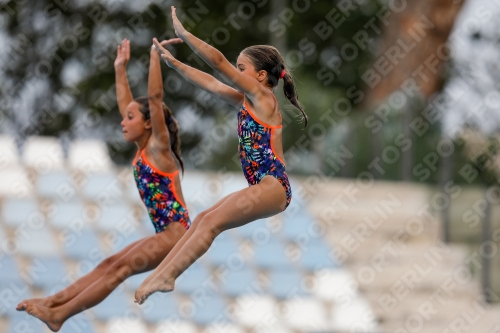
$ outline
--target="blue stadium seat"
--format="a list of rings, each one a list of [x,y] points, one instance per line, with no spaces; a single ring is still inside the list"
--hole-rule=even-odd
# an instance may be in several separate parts
[[[4,243],[7,239],[7,234],[6,234],[2,225],[0,225],[0,244],[4,244]]]
[[[16,317],[19,313],[15,308],[19,302],[23,301],[21,300],[32,298],[32,295],[29,286],[20,279],[16,280],[11,280],[6,283],[0,281],[0,293],[2,300],[0,303],[0,316]]]
[[[302,276],[298,271],[291,268],[286,269],[272,270],[269,274],[269,287],[268,292],[274,296],[279,299],[292,298],[295,296],[304,296],[308,294],[304,289],[302,285]]]
[[[149,215],[146,210],[145,206],[142,202],[142,200],[139,204],[140,206],[140,211],[138,214],[138,223],[137,228],[141,230],[142,233],[143,231],[144,236],[148,235],[152,235],[156,232]]]
[[[199,297],[194,294],[192,295],[191,306],[193,310],[192,315],[189,319],[194,322],[200,325],[204,326],[214,322],[221,323],[228,323],[232,322],[231,318],[228,315],[228,308],[224,300],[217,293],[208,291],[207,293],[200,296]]]
[[[89,229],[84,229],[81,234],[69,234],[66,238],[64,242],[65,254],[70,257],[74,259],[83,260],[87,260],[92,257],[94,257],[98,253],[104,254],[103,253],[100,248],[98,239],[93,231]]]
[[[39,195],[49,198],[58,199],[62,201],[66,201],[67,199],[71,199],[75,194],[76,196],[75,186],[70,174],[66,171],[60,170],[55,170],[47,173],[40,174],[37,179],[36,189]]]
[[[145,236],[140,230],[135,230],[128,235],[124,235],[117,231],[113,231],[111,235],[111,233],[105,235],[101,238],[104,242],[104,246],[106,250],[109,254],[114,254],[120,251],[126,247],[137,241],[141,239]]]
[[[303,207],[307,205],[307,203],[302,194],[301,182],[295,179],[295,177],[291,177],[289,176],[290,185],[292,189],[292,196],[293,196],[291,205],[292,204],[296,205],[299,207]],[[308,191],[303,191],[306,192]]]
[[[19,253],[27,256],[36,257],[52,257],[58,255],[58,249],[56,240],[51,231],[47,228],[32,228],[27,225],[25,227],[21,227],[23,231],[18,233],[16,239],[19,245]]]
[[[95,200],[99,201],[98,198],[104,198],[108,197],[115,198],[125,197],[125,194],[122,188],[121,183],[117,178],[114,173],[92,173],[88,178],[83,187],[82,192],[86,198]]]
[[[142,314],[142,318],[147,321],[151,323],[157,323],[166,320],[170,318],[175,319],[179,319],[179,307],[175,299],[175,296],[171,293],[156,293],[147,300],[140,308]]]
[[[209,185],[212,180],[209,176],[202,174],[198,173],[186,172],[185,176],[183,177],[181,182],[182,192],[185,199],[189,203],[196,203],[202,207],[207,208],[214,204],[220,197],[220,193],[213,192],[217,189],[213,189]]]
[[[51,288],[55,286],[65,286],[69,283],[64,279],[67,273],[64,264],[61,259],[57,257],[51,258],[34,258],[29,267],[28,268],[28,274],[32,282],[33,286],[41,288]]]
[[[115,289],[111,294],[100,303],[93,308],[93,313],[97,319],[103,320],[103,321],[118,317],[123,317],[125,313],[129,310],[129,303],[133,301],[130,297],[130,295],[124,293],[123,290]]]
[[[290,260],[285,253],[285,249],[282,244],[278,242],[275,238],[271,237],[269,243],[261,245],[256,245],[254,248],[255,254],[253,258],[255,264],[259,267],[265,269],[272,269],[289,267],[291,264]]]
[[[134,275],[128,278],[125,282],[128,288],[134,292],[142,283],[153,271],[143,273]]]
[[[243,175],[240,175],[230,174],[231,179],[222,180],[223,184],[222,192],[221,194],[221,198],[226,196],[227,195],[249,187],[247,182]]]
[[[214,265],[218,265],[227,264],[233,255],[239,252],[238,243],[231,237],[229,233],[223,233],[217,237],[212,245],[208,251],[206,255],[209,262]]]
[[[3,204],[2,211],[3,219],[6,225],[14,228],[19,226],[31,220],[36,221],[43,220],[43,216],[39,209],[37,201],[33,199],[18,199],[6,198]],[[35,223],[38,225],[41,223],[37,222]]]
[[[293,240],[303,235],[310,235],[313,230],[315,229],[311,229],[316,220],[305,210],[301,210],[295,214],[286,216],[288,215],[284,214],[283,217],[283,228],[280,233],[287,239]]]
[[[198,262],[196,262],[186,270],[176,281],[175,289],[179,292],[186,294],[190,294],[200,287],[203,288],[208,289],[207,285],[211,280],[211,276],[207,270]]]
[[[10,321],[6,333],[34,332],[45,332],[46,325],[37,319],[29,315],[25,312],[19,312],[15,311],[17,312],[10,317]]]
[[[96,333],[97,331],[93,324],[90,320],[86,318],[86,314],[81,313],[67,320],[64,324],[59,332],[62,333]]]
[[[119,202],[112,205],[106,206],[100,209],[99,216],[97,223],[98,228],[103,231],[120,230],[124,224],[135,226],[137,223],[132,213],[133,208],[125,202]]]
[[[61,201],[54,201],[53,208],[49,214],[49,220],[51,224],[58,229],[63,229],[69,226],[74,225],[79,225],[84,223],[85,211],[84,204],[80,201],[74,201],[65,202]]]
[[[334,268],[338,267],[334,260],[330,256],[331,249],[328,246],[322,239],[312,239],[302,250],[302,254],[299,260],[300,266],[305,269],[311,271],[316,271],[325,268]]]
[[[19,269],[15,261],[14,257],[8,255],[4,255],[0,254],[0,272],[2,272],[0,275],[0,286],[7,285],[9,282],[21,280],[21,277],[19,273]]]
[[[246,266],[239,270],[234,270],[228,269],[227,272],[222,279],[221,286],[226,294],[233,297],[239,296],[243,294],[252,294],[261,293],[262,289],[255,273],[250,267]]]
[[[250,239],[257,243],[262,243],[260,242],[265,241],[271,237],[271,232],[270,228],[266,224],[269,219],[258,219],[260,220],[253,221],[243,226],[236,228],[239,235],[246,239]]]

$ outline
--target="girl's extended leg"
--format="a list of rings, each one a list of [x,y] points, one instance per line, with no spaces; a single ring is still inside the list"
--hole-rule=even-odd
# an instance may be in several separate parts
[[[20,302],[16,308],[19,311],[24,310],[28,304],[35,303],[47,307],[55,307],[60,306],[74,298],[101,277],[102,277],[112,264],[116,262],[129,251],[140,243],[144,243],[147,239],[141,239],[127,246],[119,252],[101,262],[90,272],[80,278],[64,289],[53,295],[42,298],[31,299]],[[185,232],[179,231],[183,234]],[[172,239],[172,246],[174,243]]]
[[[196,229],[200,222],[206,215],[214,210],[220,206],[229,196],[229,194],[221,199],[215,204],[211,207],[199,213],[193,221],[191,226],[189,229],[176,244],[173,249],[169,252],[167,256],[156,268],[144,281],[143,283],[146,284],[150,281],[155,278],[156,274],[158,274],[167,264],[169,260],[166,258],[173,258],[182,247],[189,238],[189,235],[193,233]]]
[[[285,192],[278,180],[270,176],[266,176],[260,183],[232,194],[215,209],[206,214],[198,223],[196,229],[191,232],[186,233],[182,242],[177,243],[172,252],[175,256],[169,255],[163,260],[161,271],[155,270],[155,276],[140,286],[136,292],[135,301],[142,304],[149,295],[157,291],[167,292],[174,289],[175,279],[208,250],[216,236],[225,230],[243,225],[258,219],[274,215],[282,211],[285,206],[286,200]]]
[[[36,303],[30,303],[26,305],[25,311],[43,321],[52,331],[57,332],[65,321],[72,316],[96,305],[106,298],[118,285],[131,275],[148,271],[155,268],[165,257],[175,244],[185,233],[184,227],[178,223],[171,223],[167,230],[150,237],[140,240],[113,256],[105,260],[101,263],[104,273],[85,289],[66,302],[59,306],[48,308]]]

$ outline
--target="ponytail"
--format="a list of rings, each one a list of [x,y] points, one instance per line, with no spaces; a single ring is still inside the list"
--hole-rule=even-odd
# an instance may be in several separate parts
[[[284,81],[283,89],[285,96],[295,107],[299,109],[302,114],[302,119],[305,123],[304,127],[307,126],[308,120],[307,116],[302,106],[298,100],[298,97],[295,84],[293,78],[290,73],[286,70],[283,57],[275,47],[267,45],[256,45],[245,48],[242,52],[243,54],[247,55],[257,71],[264,70],[268,73],[267,79],[269,85],[273,88],[277,86],[279,79],[283,79]]]
[[[166,125],[169,132],[170,143],[170,147],[180,166],[183,173],[184,173],[184,165],[183,161],[181,157],[181,151],[180,147],[181,145],[179,131],[179,126],[176,120],[173,116],[172,112],[164,102],[162,102],[162,112],[163,110]],[[140,105],[139,109],[143,116],[145,120],[150,119],[149,101],[147,97],[139,97],[133,100]]]
[[[166,104],[162,102],[163,111],[165,116],[165,120],[169,133],[171,144],[171,148],[180,165],[182,171],[184,174],[184,165],[183,161],[181,157],[181,144],[179,132],[179,126],[177,120],[173,116],[171,111]]]
[[[298,100],[298,96],[293,78],[290,73],[289,73],[283,69],[285,73],[283,77],[284,84],[283,85],[283,91],[286,98],[297,108],[301,111],[302,115],[302,121],[304,121],[304,128],[307,126],[308,122],[308,118],[302,106]]]

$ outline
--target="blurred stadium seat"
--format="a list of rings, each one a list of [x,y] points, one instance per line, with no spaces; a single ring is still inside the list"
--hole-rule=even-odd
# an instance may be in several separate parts
[[[82,193],[86,198],[91,200],[100,201],[99,198],[116,201],[118,200],[123,201],[123,199],[126,195],[122,187],[120,182],[115,173],[107,172],[101,172],[103,173],[90,174],[83,184]]]
[[[212,283],[212,277],[208,270],[199,262],[196,262],[186,270],[176,281],[175,287],[177,292],[180,292],[186,294],[190,294],[199,289],[206,289],[210,288],[210,283]]]
[[[218,265],[227,264],[231,257],[239,252],[239,246],[237,242],[230,234],[226,232],[219,235],[215,240],[212,245],[209,249],[207,253],[207,260],[213,265]]]
[[[34,257],[32,261],[29,266],[27,271],[31,281],[31,285],[35,287],[48,289],[53,287],[57,285],[67,285],[69,281],[65,279],[67,273],[64,262],[58,257],[44,258],[40,258]]]
[[[188,321],[178,320],[168,320],[159,324],[158,328],[153,332],[156,333],[197,333],[198,331],[197,326],[192,323]]]
[[[291,264],[290,258],[286,255],[285,251],[285,247],[276,238],[271,238],[267,244],[256,245],[254,249],[255,253],[253,258],[254,264],[261,268],[266,269],[270,269],[285,268],[290,266]]]
[[[28,226],[18,229],[19,231],[16,236],[16,240],[19,245],[19,253],[26,256],[39,258],[46,257],[53,257],[59,254],[58,245],[52,232],[46,227],[42,225],[42,228],[38,227],[35,228]]]
[[[216,293],[210,290],[205,289],[201,290],[200,289],[191,294],[190,308],[193,309],[188,318],[197,324],[202,326],[206,326],[212,323],[231,323],[232,321],[228,313],[226,303],[219,293]]]
[[[23,150],[23,163],[28,167],[33,169],[39,174],[43,174],[53,170],[62,170],[64,167],[64,155],[62,147],[57,137],[35,136],[31,137],[28,137],[24,143]]]
[[[45,222],[45,218],[39,209],[39,205],[36,199],[20,199],[8,198],[3,202],[2,209],[2,215],[5,225],[10,227],[15,228],[25,225],[26,227],[34,225],[35,226],[39,226]]]
[[[249,327],[256,327],[268,323],[274,323],[278,320],[276,316],[276,309],[277,303],[275,298],[269,295],[246,295],[244,294],[237,297],[235,302],[238,306],[234,310],[234,315],[238,322]]]
[[[105,143],[98,140],[78,140],[72,142],[69,149],[68,158],[68,163],[70,168],[80,170],[86,173],[89,172],[106,172],[111,170],[113,166]]]
[[[42,197],[60,201],[65,202],[73,198],[76,194],[75,184],[70,173],[66,170],[54,170],[41,174],[39,174],[37,179],[36,188],[37,193]]]
[[[65,255],[71,258],[78,260],[87,260],[93,257],[97,256],[98,253],[102,253],[102,257],[104,255],[99,244],[99,241],[94,231],[90,229],[85,229],[80,232],[76,233],[68,233],[65,239],[63,244],[64,250]]]
[[[91,320],[88,319],[86,314],[79,314],[66,321],[62,328],[60,332],[63,333],[97,333],[97,330]]]
[[[125,293],[122,289],[118,288],[113,291],[109,296],[100,303],[94,307],[91,310],[95,317],[100,320],[105,321],[116,318],[121,318],[127,315],[130,310],[133,300],[128,293]]]
[[[357,294],[352,277],[336,263],[332,248],[315,228],[316,222],[304,207],[299,193],[294,193],[294,201],[300,205],[275,217],[257,220],[239,228],[222,233],[203,257],[177,279],[175,290],[171,293],[152,295],[145,304],[138,306],[133,303],[134,292],[151,272],[132,276],[99,305],[68,320],[62,328],[61,333],[147,333],[280,333],[319,332],[318,327],[325,328],[322,332],[344,329],[353,323],[345,317],[355,318],[369,310]],[[130,165],[119,170],[111,162],[104,144],[97,141],[77,141],[71,144],[66,162],[58,139],[33,137],[26,141],[22,160],[13,139],[0,135],[0,165],[9,166],[0,172],[0,244],[17,244],[14,257],[0,252],[0,293],[9,296],[0,306],[0,315],[8,333],[17,333],[21,330],[44,331],[44,325],[14,308],[22,299],[49,295],[62,289],[72,279],[86,274],[107,256],[154,232],[150,219],[139,197]],[[218,175],[187,170],[182,179],[182,190],[192,218],[224,196],[249,185],[239,173]],[[343,297],[358,300],[343,308],[332,306]],[[309,290],[308,279],[313,279],[316,287]],[[312,320],[320,325],[311,330],[308,325]],[[294,186],[300,183],[292,178]],[[372,322],[366,327],[375,327]]]
[[[14,138],[4,135],[0,135],[0,169],[5,170],[9,168],[17,168],[20,164],[20,155]]]
[[[232,297],[237,297],[235,296],[251,293],[259,293],[263,290],[260,284],[257,276],[253,269],[246,265],[239,269],[228,267],[224,275],[221,279],[222,281],[221,285],[224,292],[228,295]]]
[[[268,288],[267,291],[278,299],[283,300],[281,299],[293,298],[298,296],[302,297],[308,294],[304,287],[303,282],[303,277],[301,273],[291,267],[283,269],[274,269],[269,272]]]
[[[85,210],[85,205],[82,201],[78,200],[71,200],[73,201],[63,202],[64,201],[58,202],[59,201],[54,202],[48,214],[48,220],[51,225],[57,229],[65,229],[70,227],[83,226],[85,225],[86,220],[88,220],[87,213]]]

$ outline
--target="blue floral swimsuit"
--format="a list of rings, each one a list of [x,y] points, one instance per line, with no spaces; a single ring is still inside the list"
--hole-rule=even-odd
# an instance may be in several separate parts
[[[187,208],[178,196],[175,190],[175,185],[174,176],[179,173],[177,169],[174,173],[166,173],[158,170],[150,164],[145,155],[143,149],[138,159],[133,165],[133,171],[139,193],[148,211],[148,213],[157,233],[164,231],[171,222],[179,222],[187,229],[189,229],[191,222],[189,217]]]
[[[274,130],[282,127],[282,125],[276,126],[271,126],[258,120],[252,113],[244,101],[238,114],[239,155],[243,172],[249,185],[253,185],[257,184],[267,175],[275,177],[284,188],[286,196],[286,201],[285,210],[288,206],[292,197],[291,189],[288,177],[285,171],[285,163],[274,153],[273,144]]]

